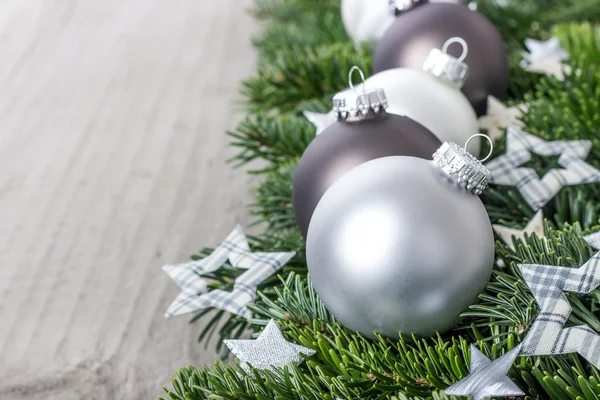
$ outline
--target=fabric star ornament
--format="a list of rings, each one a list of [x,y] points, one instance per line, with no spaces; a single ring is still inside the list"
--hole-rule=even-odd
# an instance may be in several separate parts
[[[523,112],[527,110],[527,106],[524,105],[508,107],[499,100],[492,96],[488,96],[488,109],[487,114],[479,118],[479,129],[486,129],[488,135],[492,141],[503,136],[505,128],[514,127],[521,127],[525,124],[519,119],[523,116]]]
[[[540,41],[529,38],[525,39],[525,45],[529,51],[529,61],[535,61],[552,59],[556,59],[562,61],[567,60],[571,57],[568,52],[560,46],[560,40],[556,37],[552,37],[546,41]]]
[[[319,135],[327,128],[332,124],[338,120],[334,112],[332,111],[328,113],[320,113],[309,111],[304,111],[303,113],[306,118],[317,128],[316,135]]]
[[[571,67],[563,63],[557,59],[544,59],[542,60],[535,60],[530,62],[525,68],[526,71],[546,75],[553,76],[562,82],[565,78],[565,74],[570,74],[572,70]]]
[[[588,326],[582,325],[565,328],[565,324],[572,310],[564,291],[582,294],[588,294],[600,285],[600,253],[597,253],[580,268],[572,268],[532,264],[519,265],[523,278],[530,289],[540,308],[540,312],[531,327],[522,344],[521,354],[526,356],[578,353],[596,367],[600,368],[600,336]]]
[[[507,132],[507,150],[505,154],[500,156],[486,164],[492,175],[490,183],[500,185],[515,186],[534,211],[539,210],[559,192],[565,185],[576,185],[600,181],[600,171],[584,161],[591,149],[592,144],[589,140],[568,141],[545,141],[535,136],[514,128],[509,128]],[[551,169],[541,180],[533,168],[519,168],[531,159],[532,152],[542,156],[560,155],[558,162],[563,169]]]
[[[506,376],[519,353],[520,347],[515,348],[493,362],[480,352],[475,345],[471,345],[471,357],[470,374],[462,380],[452,385],[445,390],[445,394],[457,396],[473,396],[474,400],[483,400],[492,397],[505,397],[524,396],[525,394],[519,387]]]
[[[177,265],[167,265],[162,268],[181,288],[181,292],[165,313],[166,318],[192,312],[211,307],[219,309],[248,318],[252,315],[246,306],[255,300],[257,286],[287,263],[296,254],[292,252],[272,253],[257,252],[252,253],[242,228],[238,225],[218,247],[207,257],[201,260]],[[207,283],[204,276],[221,268],[227,259],[234,268],[247,270],[235,280],[233,292],[229,292],[217,289],[206,293]]]
[[[302,353],[308,356],[315,354],[314,350],[295,344],[286,341],[274,320],[270,320],[266,327],[256,340],[225,340],[224,343],[240,361],[240,366],[250,375],[252,375],[250,365],[257,369],[266,370],[264,369],[273,370],[273,367],[282,367],[290,365],[293,362],[299,364],[303,361]]]
[[[600,250],[600,231],[593,233],[585,236],[584,239],[591,247],[595,249]]]
[[[561,47],[558,38],[553,37],[546,41],[540,41],[529,38],[525,40],[525,44],[530,53],[524,53],[524,59],[521,64],[526,71],[554,76],[560,80],[564,80],[564,73],[570,73],[571,68],[562,62],[570,58],[569,53]]]
[[[525,40],[525,45],[528,49],[530,53],[524,53],[524,59],[521,64],[526,71],[554,76],[560,80],[564,80],[564,74],[571,71],[570,67],[562,62],[570,58],[569,53],[561,47],[558,38],[553,37],[546,41],[540,41],[529,38]]]
[[[543,214],[542,210],[539,210],[527,225],[524,230],[519,230],[510,228],[496,224],[493,225],[493,230],[507,246],[513,250],[516,250],[513,240],[513,236],[517,239],[525,240],[525,235],[531,236],[534,232],[538,237],[543,238],[545,235],[543,223]]]

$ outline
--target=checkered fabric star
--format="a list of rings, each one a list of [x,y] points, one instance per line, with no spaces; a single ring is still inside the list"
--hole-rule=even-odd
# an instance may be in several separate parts
[[[588,326],[582,325],[563,328],[572,310],[564,292],[572,292],[582,294],[588,294],[600,285],[600,252],[579,268],[570,268],[532,264],[524,265],[519,265],[523,278],[530,289],[540,308],[540,312],[530,329],[522,345],[521,354],[526,356],[578,353],[596,367],[600,369],[600,336]]]
[[[538,210],[554,197],[565,185],[576,185],[600,181],[600,171],[584,161],[591,149],[592,143],[586,140],[572,141],[545,141],[535,136],[514,128],[509,128],[507,132],[507,152],[486,164],[492,175],[491,184],[515,186],[534,211]],[[565,169],[552,169],[541,179],[532,168],[518,168],[531,159],[531,152],[544,156],[559,155],[558,163]]]
[[[492,96],[488,96],[487,106],[488,104],[487,114],[479,118],[479,129],[486,129],[488,135],[492,141],[503,136],[506,128],[513,127],[522,127],[523,123],[519,118],[523,117],[523,112],[527,110],[527,105],[522,105],[518,106],[508,107],[499,100]]]
[[[271,370],[275,367],[283,367],[288,365],[292,362],[299,364],[303,361],[303,357],[299,353],[303,353],[309,356],[316,354],[314,350],[295,344],[286,341],[274,320],[270,320],[264,330],[256,340],[225,340],[224,342],[231,351],[240,361],[240,365],[248,374],[252,374],[249,364],[258,369],[267,369]]]
[[[600,231],[593,233],[585,236],[584,239],[591,247],[595,249],[600,250]]]
[[[444,391],[446,395],[463,396],[473,396],[473,400],[483,400],[492,397],[502,397],[525,396],[524,392],[506,375],[519,354],[520,346],[514,349],[494,361],[489,360],[486,356],[479,351],[476,346],[471,345],[471,358],[470,373],[467,377],[451,386]]]
[[[303,114],[317,129],[316,136],[320,135],[322,132],[332,124],[337,121],[336,114],[332,111],[326,114],[308,111],[304,111]]]
[[[294,252],[276,253],[252,253],[242,228],[238,225],[220,245],[215,249],[211,255],[201,260],[177,265],[167,265],[162,268],[181,288],[181,293],[171,305],[165,314],[167,318],[192,312],[211,307],[221,309],[245,317],[249,317],[251,312],[245,307],[255,299],[256,289],[259,284],[286,264],[295,254]],[[235,280],[233,292],[214,290],[204,294],[208,285],[204,276],[221,268],[227,260],[236,268],[248,270]]]

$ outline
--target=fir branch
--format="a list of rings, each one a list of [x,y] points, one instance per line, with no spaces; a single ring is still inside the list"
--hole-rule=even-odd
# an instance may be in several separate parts
[[[326,45],[314,46],[292,46],[278,50],[270,64],[261,66],[256,77],[246,80],[243,84],[242,94],[247,98],[249,111],[255,112],[267,109],[271,110],[290,111],[295,110],[298,102],[330,96],[347,87],[347,75],[351,67],[355,65],[366,71],[371,71],[371,57],[365,50],[356,51],[355,45],[350,41]]]
[[[272,115],[263,112],[247,116],[238,126],[235,131],[227,133],[232,137],[231,145],[241,150],[233,159],[235,168],[241,166],[258,159],[266,161],[269,165],[259,170],[249,170],[253,174],[261,174],[275,170],[284,163],[298,159],[315,136],[315,127],[305,118],[290,114],[284,115]]]

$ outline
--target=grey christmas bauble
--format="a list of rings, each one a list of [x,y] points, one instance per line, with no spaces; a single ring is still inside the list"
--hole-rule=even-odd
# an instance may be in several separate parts
[[[486,113],[488,94],[500,99],[505,99],[509,81],[509,64],[506,47],[499,33],[493,24],[482,15],[462,5],[443,3],[431,3],[420,1],[399,15],[380,40],[374,58],[373,67],[375,73],[394,68],[408,68],[420,70],[431,49],[436,48],[441,49],[446,41],[453,37],[459,37],[465,40],[468,45],[468,52],[464,61],[469,67],[469,76],[462,90],[479,116]],[[461,55],[462,49],[458,46],[450,46],[448,53],[456,57]]]
[[[376,158],[397,155],[405,155],[429,159],[441,143],[433,133],[422,125],[407,117],[382,112],[376,115],[371,115],[353,120],[341,120],[334,123],[313,140],[303,154],[296,170],[293,185],[292,199],[296,221],[301,233],[306,237],[310,220],[314,210],[322,196],[334,182],[356,166]]]
[[[399,333],[424,337],[449,330],[460,320],[459,314],[475,303],[490,278],[494,261],[494,237],[488,214],[478,197],[449,181],[432,161],[411,157],[397,156],[382,158],[365,163],[348,172],[330,187],[316,207],[308,232],[306,251],[308,268],[313,285],[327,308],[342,324],[369,337],[375,332],[396,338]]]

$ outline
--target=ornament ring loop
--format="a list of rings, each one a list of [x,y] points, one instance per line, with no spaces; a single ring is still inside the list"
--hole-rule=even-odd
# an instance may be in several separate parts
[[[478,160],[483,163],[488,160],[492,155],[494,149],[493,144],[493,142],[489,136],[484,134],[479,133],[470,137],[465,144],[464,149],[466,152],[468,147],[468,146],[472,140],[478,137],[482,137],[486,138],[490,145],[490,149],[488,154],[484,159]]]
[[[458,59],[459,62],[463,62],[466,58],[468,54],[468,45],[466,41],[462,38],[458,37],[452,37],[445,42],[442,49],[442,52],[447,53],[448,49],[451,44],[456,43],[460,44],[462,47],[462,53]]]
[[[348,76],[349,85],[351,89],[355,89],[353,82],[353,75],[355,71],[358,71],[362,81],[363,88],[364,90],[365,76],[362,70],[357,66],[353,66],[350,70]]]

